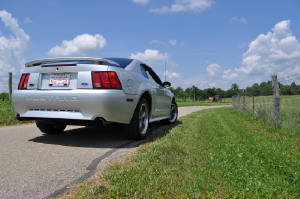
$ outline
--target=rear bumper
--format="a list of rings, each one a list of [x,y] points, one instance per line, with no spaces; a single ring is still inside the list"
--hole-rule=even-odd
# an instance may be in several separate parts
[[[92,121],[101,118],[109,122],[115,122],[129,124],[133,115],[137,102],[137,96],[125,94],[122,90],[107,90],[85,89],[77,89],[75,90],[18,90],[14,91],[12,98],[15,115],[21,120],[32,119],[55,119]],[[127,98],[132,98],[134,101],[127,101]]]

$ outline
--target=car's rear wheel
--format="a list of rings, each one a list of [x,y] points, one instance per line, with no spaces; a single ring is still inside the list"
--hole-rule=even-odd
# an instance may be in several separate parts
[[[165,121],[169,124],[173,124],[177,121],[178,115],[178,108],[176,102],[173,100],[171,105],[169,118]]]
[[[148,103],[146,99],[142,98],[139,102],[136,108],[131,122],[129,126],[128,127],[128,134],[130,139],[133,139],[138,140],[143,139],[147,136],[148,132],[149,122],[149,107]]]
[[[46,121],[38,120],[36,120],[36,125],[40,130],[42,133],[49,134],[59,134],[63,132],[66,127],[66,125],[62,124],[58,124]]]

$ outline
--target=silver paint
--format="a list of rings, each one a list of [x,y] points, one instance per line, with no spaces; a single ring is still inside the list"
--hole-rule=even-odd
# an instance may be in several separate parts
[[[44,60],[36,60],[28,63],[24,70],[24,73],[30,73],[30,77],[28,83],[32,85],[26,90],[14,90],[12,97],[14,112],[22,117],[41,118],[54,118],[69,119],[92,120],[101,117],[110,122],[115,122],[129,124],[133,115],[135,109],[142,95],[147,92],[151,95],[152,101],[149,119],[150,122],[168,118],[170,115],[171,103],[174,96],[170,90],[147,79],[141,74],[140,67],[141,62],[137,60],[133,60],[125,69],[118,67],[104,65],[90,64],[78,64],[75,66],[57,67],[51,67],[31,66]],[[122,86],[122,90],[110,89],[93,89],[91,74],[92,71],[115,71],[117,74]],[[68,87],[53,87],[49,86],[49,75],[54,73],[66,73],[71,74]],[[134,101],[127,102],[126,98],[132,98]],[[89,60],[103,60],[96,58],[88,58]],[[45,62],[51,61],[52,59],[46,59]],[[78,60],[87,58],[74,58]],[[60,60],[61,58],[57,58],[52,60]],[[62,58],[67,59],[72,60],[72,58]],[[64,110],[62,111],[52,111],[54,110]],[[76,110],[76,112],[72,111],[67,110]]]

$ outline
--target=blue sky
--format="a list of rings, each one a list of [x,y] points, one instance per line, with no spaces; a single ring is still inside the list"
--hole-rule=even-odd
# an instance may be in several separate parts
[[[143,60],[153,67],[163,79],[164,73],[164,64],[167,60],[167,79],[177,86],[187,87],[195,85],[201,88],[216,87],[228,89],[234,81],[242,87],[261,81],[269,80],[271,74],[277,74],[281,77],[297,74],[300,69],[299,62],[300,58],[299,41],[299,0],[166,0],[115,0],[105,1],[96,0],[82,1],[60,0],[46,0],[42,1],[32,0],[23,1],[11,0],[1,0],[0,5],[0,90],[6,90],[7,72],[12,71],[17,79],[25,62],[46,57],[75,56],[118,57],[130,57]]]

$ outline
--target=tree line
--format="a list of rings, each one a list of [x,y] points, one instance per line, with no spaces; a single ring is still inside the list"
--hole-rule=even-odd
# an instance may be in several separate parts
[[[254,84],[250,87],[248,87],[245,89],[246,95],[251,96],[264,96],[273,95],[272,85],[272,81],[266,81],[268,82],[263,82],[259,84],[256,83]],[[286,85],[279,83],[280,93],[280,95],[299,95],[300,93],[300,85],[298,85],[294,82],[293,81],[290,85]]]
[[[245,93],[245,95],[250,96],[262,96],[273,95],[272,82],[273,81],[266,81],[268,82],[263,82],[259,84],[257,83],[256,83],[251,86],[245,88],[247,89],[240,89],[239,86],[235,83],[232,84],[230,89],[226,90],[224,90],[220,88],[212,88],[200,89],[196,86],[189,87],[185,89],[184,89],[180,87],[175,88],[171,87],[169,89],[175,94],[176,98],[183,99],[201,100],[205,100],[216,95],[219,95],[219,97],[224,98],[230,98],[235,95]],[[280,94],[283,95],[299,95],[300,93],[300,85],[298,85],[294,82],[293,82],[289,85],[284,85],[280,83],[279,84],[280,90]]]
[[[226,90],[224,90],[220,88],[212,88],[200,89],[196,86],[189,87],[185,89],[184,89],[180,87],[175,88],[171,87],[169,89],[175,94],[176,98],[183,99],[203,100],[207,99],[216,95],[219,95],[219,97],[224,98],[230,98],[235,95],[236,95],[241,92],[240,91],[239,86],[235,83],[233,83],[230,89]]]

